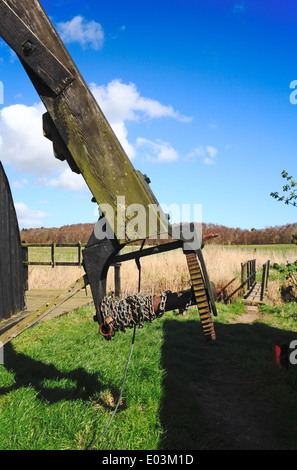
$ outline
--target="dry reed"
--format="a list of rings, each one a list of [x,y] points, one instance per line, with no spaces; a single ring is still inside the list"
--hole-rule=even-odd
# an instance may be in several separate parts
[[[228,294],[240,285],[240,277],[241,263],[250,259],[256,259],[258,270],[269,259],[273,263],[281,264],[295,261],[297,257],[295,248],[285,252],[281,250],[271,249],[265,250],[261,249],[255,250],[215,245],[207,245],[203,251],[205,261],[210,279],[215,285],[218,291],[234,278],[237,278],[227,290]],[[181,249],[148,257],[141,258],[141,289],[143,293],[160,295],[163,291],[169,290],[173,292],[190,288],[189,276],[185,257]],[[66,288],[85,273],[82,267],[58,267],[54,268],[34,266],[29,268],[29,289],[59,289]],[[129,293],[136,293],[138,289],[138,271],[135,261],[129,261],[122,264],[121,273],[121,281],[122,295]],[[278,281],[271,281],[268,293],[271,302],[276,303],[280,301]],[[113,268],[111,268],[108,275],[108,290],[114,290],[113,275]]]

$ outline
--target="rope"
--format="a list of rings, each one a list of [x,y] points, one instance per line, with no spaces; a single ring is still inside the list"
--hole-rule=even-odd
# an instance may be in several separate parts
[[[123,393],[124,386],[128,369],[130,361],[132,356],[135,338],[136,332],[136,326],[135,324],[134,329],[132,341],[130,353],[126,366],[123,378],[122,385],[120,393],[117,404],[114,411],[113,412],[109,422],[105,429],[97,439],[91,443],[87,449],[88,450],[92,450],[101,438],[105,435],[109,428],[113,420],[121,401]]]
[[[121,401],[125,382],[128,369],[131,359],[132,356],[135,339],[136,333],[136,327],[137,325],[135,323],[133,334],[131,348],[128,360],[126,364],[125,370],[122,383],[120,394],[115,409],[112,414],[112,415],[108,424],[104,430],[98,438],[90,444],[87,450],[92,450],[94,447],[104,435],[105,435],[109,428],[114,418]],[[139,257],[136,263],[138,268],[139,273],[138,292],[139,293],[140,293],[141,287],[141,267]],[[143,240],[140,251],[142,250],[145,242],[145,240]]]

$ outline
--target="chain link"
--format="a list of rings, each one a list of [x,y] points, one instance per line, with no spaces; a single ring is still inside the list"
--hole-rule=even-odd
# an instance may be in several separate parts
[[[135,325],[139,325],[139,328],[143,328],[145,321],[152,322],[157,318],[164,316],[167,298],[167,293],[165,292],[161,295],[161,300],[158,309],[157,315],[154,310],[153,299],[153,295],[143,295],[139,293],[135,295],[127,295],[122,298],[118,297],[116,298],[104,297],[100,307],[104,322],[105,322],[109,319],[108,323],[112,325],[114,331],[121,331],[126,332],[126,328],[131,328]]]

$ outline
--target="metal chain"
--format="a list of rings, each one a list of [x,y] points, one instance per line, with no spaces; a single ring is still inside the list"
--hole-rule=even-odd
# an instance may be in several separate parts
[[[112,324],[113,331],[121,331],[126,332],[126,328],[132,328],[135,324],[142,328],[145,321],[152,322],[157,318],[164,316],[167,298],[167,294],[165,291],[161,297],[161,301],[158,310],[158,314],[155,313],[153,303],[153,295],[143,295],[139,293],[135,295],[126,295],[124,298],[116,297],[117,298],[103,297],[100,308],[105,323],[108,318],[108,323]]]

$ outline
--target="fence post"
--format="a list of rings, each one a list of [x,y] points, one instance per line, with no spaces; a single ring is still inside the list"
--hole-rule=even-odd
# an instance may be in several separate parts
[[[241,281],[243,285],[244,283],[242,290],[242,294],[244,298],[247,293],[247,282],[246,284],[247,276],[247,263],[242,263],[241,266]]]
[[[24,281],[24,285],[25,291],[28,291],[29,289],[28,276],[28,246],[22,246],[22,257],[23,265]]]
[[[52,268],[56,267],[55,266],[55,243],[52,243],[51,248],[51,260]]]
[[[270,268],[270,260],[268,260],[267,265],[267,270],[266,285],[266,291],[268,287],[269,276]]]
[[[243,285],[243,284],[244,282],[244,265],[245,264],[241,263],[241,284]],[[242,285],[242,296],[244,296],[244,285],[243,287]]]
[[[270,260],[268,260],[263,266],[262,280],[261,285],[261,295],[260,300],[263,301],[264,299],[264,297],[268,287],[269,276],[270,264]]]
[[[255,285],[256,281],[256,259],[254,259],[254,275],[253,282]]]
[[[247,262],[245,266],[245,271],[246,275],[245,277],[245,281],[247,281],[245,285],[245,293],[246,295],[249,288],[249,263]]]
[[[261,294],[260,299],[262,302],[264,298],[265,282],[265,276],[266,268],[266,264],[264,264],[263,267],[262,279],[261,284]]]
[[[121,268],[121,263],[120,265],[119,263],[114,266],[114,274],[115,292],[115,297],[120,297],[121,293],[121,278],[120,274]]]
[[[81,250],[81,242],[78,242],[78,262],[80,268],[81,266],[82,253]]]

